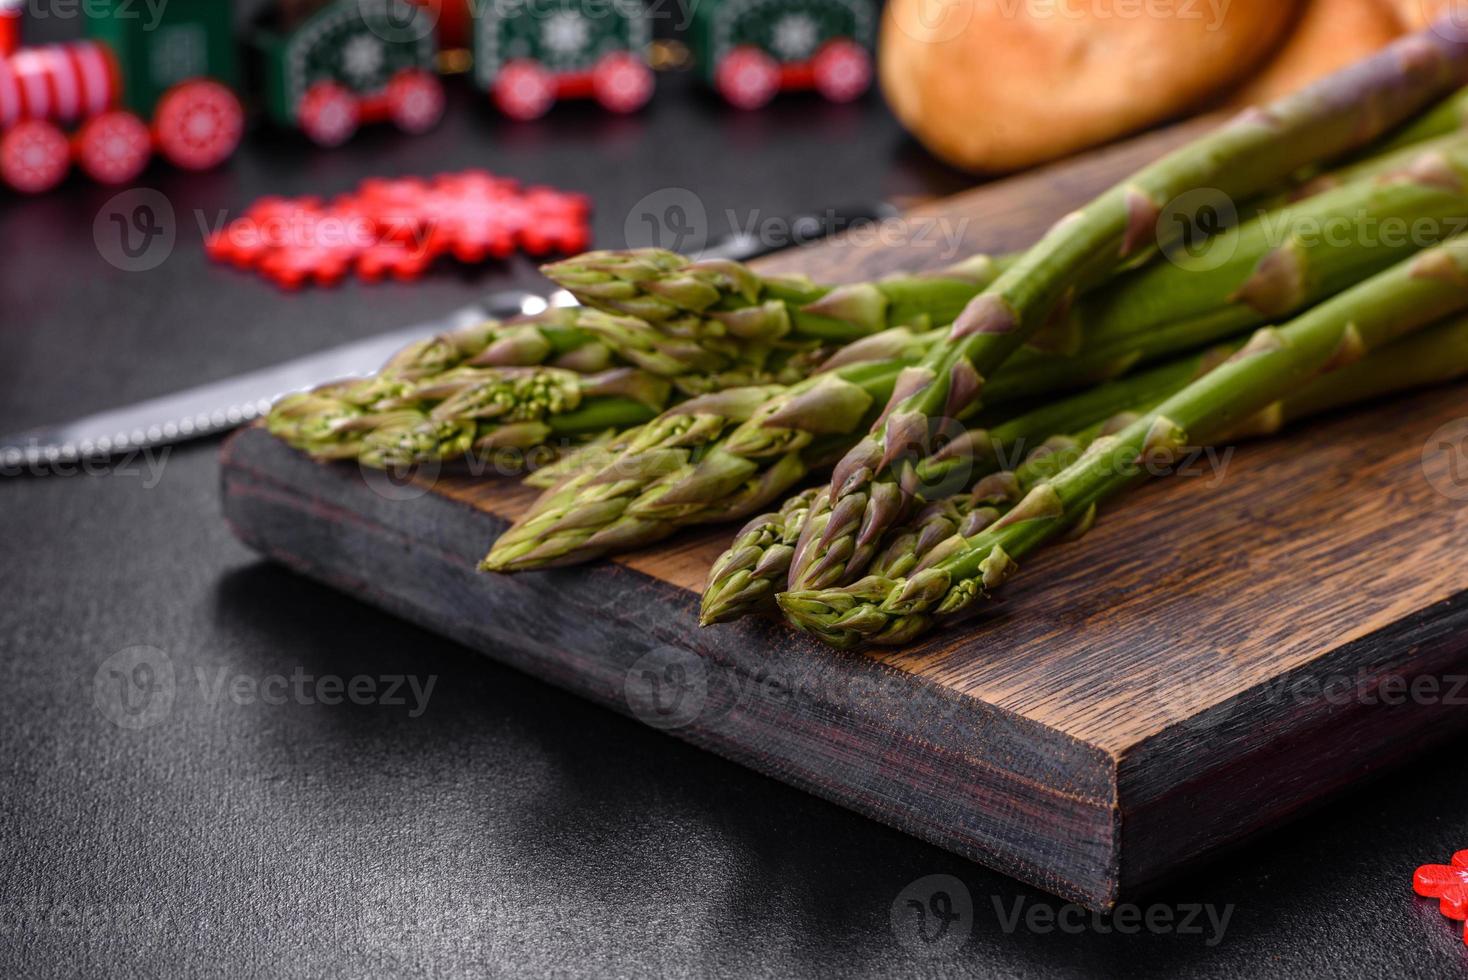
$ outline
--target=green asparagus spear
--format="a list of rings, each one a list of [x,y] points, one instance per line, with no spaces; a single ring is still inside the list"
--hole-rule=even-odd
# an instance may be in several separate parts
[[[1376,153],[1387,153],[1461,130],[1468,126],[1468,87],[1453,93],[1391,132],[1385,139],[1371,149]]]
[[[802,277],[762,276],[741,263],[725,260],[693,260],[662,250],[644,249],[614,252],[592,252],[543,267],[545,274],[588,306],[646,322],[662,335],[718,347],[731,356],[772,349],[842,344],[900,324],[922,329],[951,323],[966,304],[997,276],[1008,260],[979,256],[931,273],[908,274],[871,282],[837,286],[818,285]]]
[[[761,515],[751,521],[736,535],[733,543],[712,566],[701,602],[700,625],[706,626],[730,621],[773,606],[776,589],[784,584],[790,561],[813,500],[822,488],[810,488],[787,499],[779,511]]]
[[[1394,171],[1381,173],[1258,217],[1213,237],[1198,251],[1138,270],[1080,299],[1067,314],[1083,338],[1079,353],[1067,356],[1022,349],[1000,369],[986,390],[986,399],[996,404],[1111,378],[1157,356],[1214,342],[1306,307],[1462,229],[1468,210],[1468,143],[1449,152],[1433,149],[1417,150]],[[899,484],[889,478],[874,480],[870,499],[854,494],[831,521],[830,497],[820,500],[808,528],[821,527],[820,540],[804,540],[790,568],[791,589],[827,588],[857,579],[877,546],[883,509],[902,506]],[[904,470],[911,490],[922,485]],[[848,356],[875,337],[837,355]]]
[[[987,430],[970,430],[961,441],[925,461],[919,470],[930,495],[945,500],[960,487],[978,482],[974,500],[989,500],[1006,481],[989,479],[1030,453],[1042,453],[1053,446],[1053,435],[1092,425],[1135,403],[1151,404],[1186,384],[1214,358],[1212,354],[1191,357],[1124,380],[1113,382],[1032,411]],[[703,598],[701,624],[726,622],[773,605],[773,595],[782,583],[799,546],[809,540],[808,521],[827,519],[829,488],[817,488],[795,495],[777,512],[756,517],[737,537],[734,545],[713,565]]]
[[[1098,503],[1144,476],[1140,461],[1168,460],[1190,444],[1203,444],[1253,423],[1263,411],[1321,377],[1360,360],[1363,356],[1435,320],[1468,308],[1468,238],[1460,236],[1410,259],[1311,309],[1282,327],[1263,327],[1233,357],[1112,436],[1096,440],[1075,463],[1036,486],[1006,515],[941,562],[900,580],[871,576],[841,588],[783,593],[777,600],[788,618],[829,642],[843,646],[860,642],[903,643],[929,628],[934,618],[965,613],[1013,574],[1017,560],[1073,525],[1092,520]]]
[[[630,368],[617,368],[590,376],[557,368],[459,368],[414,383],[387,376],[324,387],[279,401],[267,418],[268,431],[320,459],[358,459],[367,466],[385,468],[502,450],[528,450],[560,436],[570,439],[615,427],[629,427],[649,420],[667,405],[671,388],[667,381]]]
[[[378,374],[406,380],[417,380],[463,366],[488,367],[523,367],[544,365],[589,373],[605,370],[612,366],[611,350],[595,337],[579,329],[577,322],[579,310],[553,309],[540,314],[502,322],[489,320],[410,344],[388,361]]]
[[[942,499],[928,506],[908,525],[893,532],[869,570],[872,576],[893,579],[904,578],[937,564],[964,548],[967,541],[995,522],[1028,491],[1078,460],[1093,440],[1119,432],[1150,406],[1140,406],[1077,434],[1048,440],[1012,473],[1000,473],[980,482],[973,491]],[[1290,423],[1346,406],[1362,404],[1387,395],[1453,381],[1468,375],[1468,318],[1457,317],[1435,324],[1366,356],[1360,361],[1315,379],[1299,392],[1268,406],[1216,439],[1219,444],[1274,435]]]
[[[901,369],[898,364],[878,362],[851,365],[790,387],[772,386],[733,389],[683,402],[642,428],[601,467],[572,475],[547,493],[497,541],[481,567],[495,572],[576,564],[657,541],[684,526],[746,517],[780,496],[817,465],[828,464],[870,420]]]
[[[859,519],[835,530],[826,546],[841,547],[840,535],[858,534],[857,547],[870,546],[906,512],[914,499],[909,472],[951,421],[973,410],[988,377],[1080,291],[1149,255],[1154,246],[1168,248],[1221,196],[1240,201],[1268,189],[1312,161],[1330,158],[1367,142],[1460,83],[1468,66],[1468,42],[1444,23],[1397,42],[1372,57],[1262,109],[1249,109],[1227,125],[1135,174],[1058,223],[972,302],[953,325],[950,342],[904,374],[871,432],[836,465],[832,479],[832,510],[862,511]],[[1182,196],[1204,188],[1217,192]]]

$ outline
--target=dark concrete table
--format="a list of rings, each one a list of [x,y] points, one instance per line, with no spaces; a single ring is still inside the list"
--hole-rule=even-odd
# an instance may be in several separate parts
[[[1412,868],[1468,845],[1462,744],[1433,754],[1158,894],[1143,907],[1111,923],[520,676],[267,563],[241,548],[220,520],[215,443],[197,443],[105,476],[0,479],[0,972],[42,975],[688,975],[1195,976],[1453,974],[1468,960],[1458,930],[1408,891]],[[258,137],[227,171],[197,178],[157,169],[146,178],[174,207],[177,245],[151,272],[124,272],[106,261],[93,227],[113,192],[78,183],[44,200],[0,199],[0,430],[63,419],[371,334],[455,307],[492,288],[533,283],[531,264],[435,274],[416,286],[354,284],[292,296],[202,258],[199,225],[264,193],[334,193],[362,177],[478,166],[593,193],[600,243],[620,244],[653,193],[681,187],[702,204],[711,230],[808,207],[956,190],[964,183],[909,144],[876,100],[842,109],[799,98],[751,117],[724,111],[685,78],[672,78],[646,116],[623,120],[572,107],[539,126],[510,126],[463,94],[442,130],[416,141],[378,132],[334,154],[309,152],[296,139]],[[152,675],[116,671],[118,653],[145,646]]]

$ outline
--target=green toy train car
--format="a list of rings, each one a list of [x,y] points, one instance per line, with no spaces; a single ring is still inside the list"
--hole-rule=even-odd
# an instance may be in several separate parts
[[[652,37],[648,13],[644,0],[506,0],[477,0],[469,5],[473,16],[472,42],[476,84],[490,94],[502,112],[515,119],[532,119],[543,115],[558,99],[593,98],[601,105],[616,112],[631,112],[645,105],[653,93],[653,77],[643,55]]]
[[[878,0],[701,0],[694,5],[690,44],[701,72],[730,104],[743,108],[763,107],[780,91],[812,89],[831,101],[855,100],[869,89],[873,77],[870,53],[875,40]]]
[[[433,15],[420,4],[404,0],[335,0],[286,30],[262,26],[254,39],[264,58],[264,103],[271,118],[282,125],[298,127],[316,144],[332,148],[348,141],[364,122],[390,121],[405,133],[422,133],[434,127],[444,114],[444,90],[435,69],[437,50]]]

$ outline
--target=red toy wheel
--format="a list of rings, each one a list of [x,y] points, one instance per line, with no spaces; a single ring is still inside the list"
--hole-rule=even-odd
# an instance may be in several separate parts
[[[41,193],[57,186],[65,177],[70,166],[71,154],[67,138],[56,125],[40,120],[29,120],[16,125],[0,139],[0,179],[22,193]]]
[[[831,102],[849,102],[859,97],[869,89],[872,78],[871,58],[866,50],[850,39],[835,39],[823,46],[813,60],[814,85],[819,93]]]
[[[609,110],[621,113],[630,113],[645,106],[653,94],[654,84],[652,72],[646,64],[629,52],[615,52],[605,56],[594,67],[592,77],[593,92],[598,103]]]
[[[153,126],[154,137],[163,156],[175,165],[188,170],[206,170],[220,165],[234,153],[243,136],[244,114],[240,102],[232,91],[220,83],[203,79],[179,83],[163,95],[154,113]]]
[[[388,86],[387,93],[392,120],[401,131],[415,135],[424,133],[434,128],[444,115],[445,99],[443,87],[438,77],[421,70],[406,70],[395,76]]]
[[[512,118],[520,120],[531,120],[544,115],[554,103],[556,94],[554,80],[550,73],[536,62],[528,60],[515,60],[506,64],[494,83],[493,96],[500,110]]]
[[[104,184],[121,184],[131,181],[143,171],[152,155],[152,139],[148,127],[133,113],[122,111],[111,111],[92,118],[80,129],[75,138],[76,157],[80,168],[93,179]]]
[[[304,96],[298,110],[298,124],[307,137],[320,146],[330,148],[342,145],[354,135],[360,123],[360,107],[357,99],[346,88],[331,82],[319,82],[311,87]]]
[[[728,103],[740,109],[756,109],[768,104],[780,89],[780,71],[777,62],[767,54],[753,47],[742,47],[736,49],[718,65],[715,74],[715,86]]]

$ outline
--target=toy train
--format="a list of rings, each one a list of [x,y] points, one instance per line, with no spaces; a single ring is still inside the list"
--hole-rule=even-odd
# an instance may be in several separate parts
[[[62,182],[73,162],[88,175],[105,183],[122,183],[137,177],[155,151],[176,165],[190,169],[209,169],[231,156],[242,136],[244,114],[234,90],[237,69],[228,5],[217,0],[170,0],[147,14],[128,0],[93,0],[86,5],[88,40],[27,49],[19,47],[19,1],[0,0],[0,181],[25,192],[42,192]]]
[[[444,113],[445,96],[437,68],[442,45],[464,44],[472,54],[474,82],[508,117],[537,118],[562,99],[591,98],[613,112],[633,112],[648,102],[655,86],[646,58],[652,34],[649,0],[277,0],[281,5],[255,32],[265,113],[279,124],[298,128],[320,146],[339,146],[367,122],[386,121],[411,134],[431,130]],[[227,160],[240,142],[244,121],[229,0],[173,0],[145,11],[135,0],[89,0],[84,5],[87,40],[35,48],[20,48],[18,21],[23,0],[0,0],[0,182],[26,192],[42,192],[62,181],[72,164],[103,183],[125,183],[138,175],[155,152],[184,169],[206,169]],[[706,78],[729,103],[742,108],[762,107],[780,91],[809,88],[834,101],[854,100],[869,88],[878,0],[701,0],[692,7],[691,48]]]
[[[866,93],[872,81],[871,51],[876,30],[877,4],[871,0],[726,0],[714,3],[697,3],[694,8],[692,49],[706,78],[730,104],[747,109],[760,108],[781,91],[813,89],[830,101],[847,102]]]

